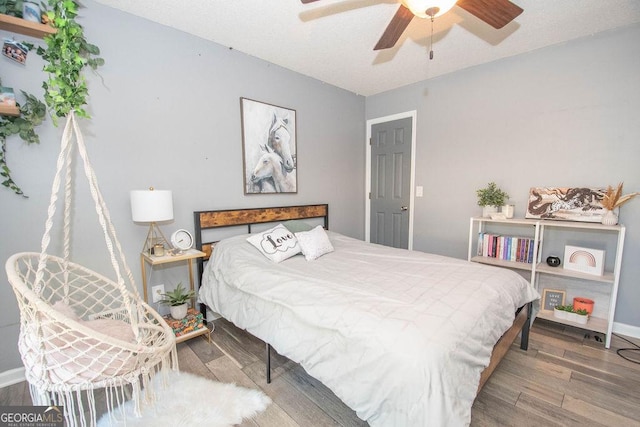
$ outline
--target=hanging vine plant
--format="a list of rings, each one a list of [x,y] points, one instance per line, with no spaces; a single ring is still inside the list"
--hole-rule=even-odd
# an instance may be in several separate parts
[[[20,116],[15,117],[9,116],[0,116],[0,176],[3,178],[2,185],[8,188],[18,195],[26,197],[21,188],[12,180],[11,173],[6,161],[6,141],[9,136],[17,135],[28,144],[39,143],[39,138],[35,131],[35,127],[41,124],[45,117],[46,111],[46,106],[34,96],[22,91],[22,93],[26,100],[23,105],[16,103],[20,110]],[[0,79],[0,87],[2,83]]]
[[[55,126],[59,117],[65,117],[73,110],[78,117],[90,118],[84,108],[87,103],[88,89],[82,71],[87,66],[94,70],[105,63],[99,56],[99,48],[86,40],[83,27],[75,21],[80,5],[76,0],[48,0],[49,9],[46,13],[46,19],[57,31],[53,34],[46,36],[44,40],[46,47],[38,46],[35,52],[47,62],[43,69],[48,75],[48,79],[42,85],[45,91],[44,98]],[[25,197],[24,193],[11,177],[11,172],[6,163],[6,140],[9,136],[17,135],[29,144],[40,142],[34,128],[44,121],[46,106],[35,97],[22,91],[26,101],[23,106],[18,105],[21,113],[19,117],[0,116],[0,175],[3,179],[2,185]],[[25,43],[31,50],[33,45]]]
[[[82,71],[87,65],[94,70],[104,64],[104,60],[96,56],[100,53],[99,48],[86,40],[83,27],[74,20],[78,14],[79,3],[73,0],[48,0],[50,9],[47,13],[48,20],[57,29],[56,33],[49,35],[44,38],[47,47],[38,47],[36,52],[48,63],[42,69],[49,74],[48,80],[42,84],[45,91],[45,101],[51,111],[52,119],[57,126],[57,117],[66,117],[72,110],[80,117],[90,118],[83,107],[87,104],[88,90]]]

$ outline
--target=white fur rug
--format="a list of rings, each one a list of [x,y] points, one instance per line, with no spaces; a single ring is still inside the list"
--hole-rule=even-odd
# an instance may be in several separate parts
[[[133,405],[131,401],[114,410],[112,418],[107,413],[98,421],[98,427],[119,426],[129,426],[140,427],[145,426],[164,427],[193,426],[224,427],[241,423],[243,419],[252,417],[264,410],[271,402],[270,398],[260,391],[217,382],[185,372],[171,372],[168,376],[167,388],[162,386],[162,375],[156,375],[150,384],[156,390],[156,405],[145,405],[142,410],[142,418],[136,418],[133,413]],[[121,407],[125,410],[127,420],[124,420]]]

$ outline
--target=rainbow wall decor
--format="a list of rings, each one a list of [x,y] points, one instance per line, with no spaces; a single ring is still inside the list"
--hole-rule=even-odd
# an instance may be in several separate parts
[[[566,245],[565,248],[563,269],[571,270],[599,276],[603,275],[604,271],[605,250],[600,250]]]

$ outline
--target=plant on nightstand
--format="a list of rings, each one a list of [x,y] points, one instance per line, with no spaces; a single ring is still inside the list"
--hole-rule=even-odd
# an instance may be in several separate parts
[[[168,305],[170,309],[170,313],[173,318],[177,320],[184,318],[187,314],[188,306],[187,302],[196,295],[193,290],[188,291],[183,287],[182,283],[179,283],[173,291],[162,294],[162,298],[159,302],[164,305]]]
[[[504,205],[506,201],[509,197],[507,193],[498,188],[495,182],[490,182],[485,188],[477,190],[478,202],[479,206],[483,207],[483,217],[490,217],[490,214],[497,212],[497,208]]]

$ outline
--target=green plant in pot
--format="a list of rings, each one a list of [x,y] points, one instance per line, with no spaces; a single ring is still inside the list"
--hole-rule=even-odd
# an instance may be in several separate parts
[[[485,188],[477,190],[478,204],[479,206],[483,207],[483,217],[489,217],[491,213],[497,212],[497,208],[504,205],[506,200],[509,198],[508,194],[500,189],[495,182],[490,182]]]
[[[194,290],[187,291],[181,283],[179,283],[173,291],[162,294],[162,298],[159,302],[162,304],[169,305],[171,317],[178,320],[183,318],[187,315],[188,301],[196,295]]]

